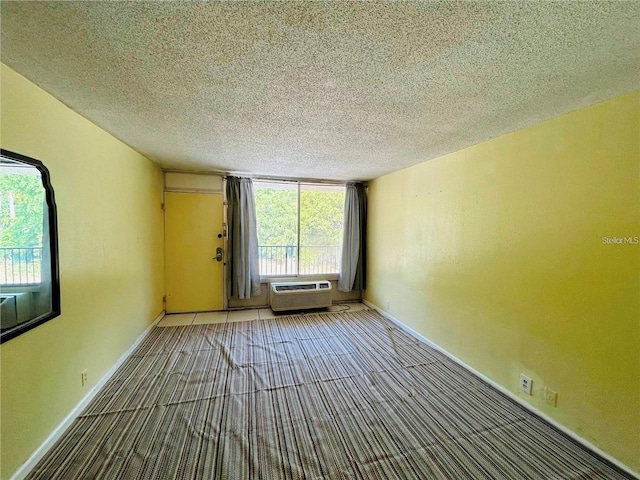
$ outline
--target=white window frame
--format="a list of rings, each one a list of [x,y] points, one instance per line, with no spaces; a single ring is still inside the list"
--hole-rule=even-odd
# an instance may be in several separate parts
[[[255,183],[281,183],[279,184],[288,183],[295,184],[297,192],[297,230],[296,249],[298,257],[298,261],[296,265],[297,272],[289,274],[280,274],[266,275],[260,274],[260,279],[262,283],[276,280],[299,279],[339,280],[339,272],[331,273],[300,274],[300,242],[301,220],[300,210],[301,204],[301,187],[305,185],[320,186],[331,186],[344,188],[346,193],[346,183],[304,180],[281,179],[273,178],[261,178],[257,177],[252,179],[255,187]],[[340,249],[343,247],[340,244]]]

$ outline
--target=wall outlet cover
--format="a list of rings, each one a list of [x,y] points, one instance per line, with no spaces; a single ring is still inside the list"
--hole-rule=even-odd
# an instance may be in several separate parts
[[[521,374],[520,376],[519,383],[519,389],[528,395],[531,395],[532,389],[532,379],[523,374]]]
[[[545,387],[544,393],[545,397],[545,402],[550,405],[554,407],[556,406],[557,400],[557,393],[549,388]]]

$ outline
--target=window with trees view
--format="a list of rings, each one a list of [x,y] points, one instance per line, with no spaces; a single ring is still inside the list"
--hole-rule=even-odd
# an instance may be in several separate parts
[[[344,185],[332,185],[289,182],[253,181],[253,187],[255,200],[259,249],[260,271],[261,276],[286,276],[328,274],[338,274],[340,265],[345,189]]]
[[[60,314],[60,300],[57,263],[57,239],[55,201],[47,170],[41,162],[3,149],[0,158],[0,311],[1,341],[6,341]]]

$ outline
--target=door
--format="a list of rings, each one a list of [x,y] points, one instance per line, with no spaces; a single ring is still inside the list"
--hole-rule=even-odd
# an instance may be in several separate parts
[[[224,309],[224,286],[223,282],[224,268],[222,249],[224,245],[223,230],[223,194],[181,193],[167,192],[165,196],[165,257],[166,309],[167,313],[219,310]]]

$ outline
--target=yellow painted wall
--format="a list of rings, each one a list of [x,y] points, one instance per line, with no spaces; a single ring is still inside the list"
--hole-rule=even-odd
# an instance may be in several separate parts
[[[639,237],[640,229],[640,91],[629,94],[374,180],[369,187],[368,289],[365,298],[547,414],[635,470],[640,472],[640,244],[603,245],[602,237]],[[520,372],[533,378],[533,396],[529,397],[516,390]],[[542,393],[544,385],[558,392],[557,408],[545,405]]]
[[[3,148],[41,160],[49,168],[57,202],[62,315],[1,345],[1,479],[7,479],[26,460],[59,423],[161,312],[164,283],[163,253],[162,174],[157,166],[118,140],[88,121],[6,66],[1,66],[1,144]],[[80,373],[88,368],[89,385],[82,387]]]

